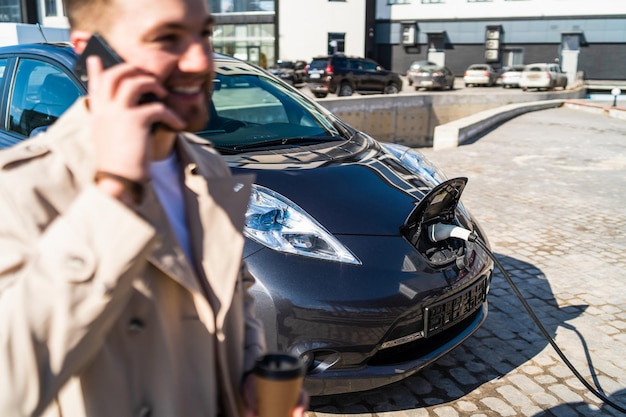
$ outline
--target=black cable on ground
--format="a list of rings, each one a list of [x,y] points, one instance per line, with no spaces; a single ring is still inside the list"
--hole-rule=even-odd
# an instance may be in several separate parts
[[[561,350],[549,333],[545,328],[527,302],[507,272],[495,256],[482,240],[472,234],[470,239],[478,244],[491,258],[502,273],[520,301],[531,317],[543,335],[567,366],[584,386],[604,403],[623,413],[626,413],[626,408],[620,406],[612,401],[593,387],[577,370]]]

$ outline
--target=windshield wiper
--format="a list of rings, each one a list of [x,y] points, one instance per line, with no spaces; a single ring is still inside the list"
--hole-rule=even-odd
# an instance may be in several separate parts
[[[289,137],[271,140],[238,145],[234,145],[231,149],[237,151],[253,149],[266,148],[294,144],[311,144],[335,141],[341,141],[346,140],[342,137],[338,136],[311,137],[303,136],[297,137]]]

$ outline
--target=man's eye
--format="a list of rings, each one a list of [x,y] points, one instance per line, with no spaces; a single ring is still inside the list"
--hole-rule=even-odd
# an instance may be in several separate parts
[[[163,35],[158,37],[157,40],[158,42],[171,43],[175,42],[178,40],[178,36],[174,34],[166,34],[168,35]]]

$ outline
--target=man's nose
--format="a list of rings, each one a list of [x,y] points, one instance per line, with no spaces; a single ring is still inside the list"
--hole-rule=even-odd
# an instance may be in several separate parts
[[[189,45],[179,61],[179,69],[184,72],[205,72],[212,64],[212,59],[213,61],[211,44],[204,39],[202,40],[196,40]]]

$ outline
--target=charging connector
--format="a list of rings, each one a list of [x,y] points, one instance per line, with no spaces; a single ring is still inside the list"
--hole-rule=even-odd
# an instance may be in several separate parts
[[[477,235],[469,230],[459,226],[441,223],[436,223],[428,226],[428,233],[429,239],[433,242],[437,242],[445,240],[452,237],[461,239],[467,241],[473,242],[477,239]]]

